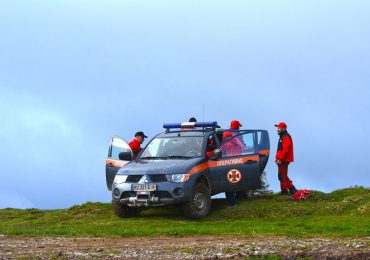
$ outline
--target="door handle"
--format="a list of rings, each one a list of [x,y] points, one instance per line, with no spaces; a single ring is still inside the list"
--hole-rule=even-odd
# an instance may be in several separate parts
[[[249,160],[244,164],[250,164],[257,163],[257,161],[255,160]]]
[[[112,163],[108,163],[107,166],[110,167],[114,167],[114,164]]]

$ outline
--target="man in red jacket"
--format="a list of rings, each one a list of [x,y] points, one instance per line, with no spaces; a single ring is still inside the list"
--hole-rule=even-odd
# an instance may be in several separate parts
[[[293,194],[297,191],[291,180],[289,179],[288,174],[288,165],[294,161],[293,142],[292,138],[287,131],[287,126],[285,122],[281,122],[275,125],[277,128],[277,132],[280,137],[277,150],[276,157],[276,161],[275,161],[278,166],[278,176],[280,181],[281,187],[281,194],[284,195]],[[289,188],[289,193],[288,191]]]
[[[224,144],[221,150],[222,150],[223,155],[228,156],[236,156],[241,154],[241,149],[243,148],[243,144],[241,142],[238,138],[239,137],[234,137],[236,138],[232,138],[231,140]],[[225,140],[228,138],[233,136],[233,134],[231,132],[227,132],[227,131],[223,133],[223,140]]]
[[[140,131],[135,134],[135,138],[129,143],[129,145],[132,150],[134,154],[135,159],[141,151],[141,145],[144,141],[145,137],[146,138],[148,137],[141,131]]]

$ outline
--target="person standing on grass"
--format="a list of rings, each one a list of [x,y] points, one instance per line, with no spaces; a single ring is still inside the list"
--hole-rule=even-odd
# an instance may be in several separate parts
[[[275,161],[278,167],[278,177],[280,182],[281,190],[281,194],[284,195],[293,194],[297,192],[297,191],[291,180],[289,179],[288,174],[288,165],[294,161],[293,141],[291,136],[287,131],[287,126],[285,122],[280,122],[279,124],[275,124],[275,127],[277,127],[277,132],[280,137],[278,143],[277,151],[276,155],[276,159]]]

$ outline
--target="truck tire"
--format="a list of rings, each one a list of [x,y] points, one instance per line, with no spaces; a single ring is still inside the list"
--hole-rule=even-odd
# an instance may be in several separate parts
[[[185,217],[192,219],[199,219],[204,217],[207,216],[211,208],[211,195],[208,187],[203,183],[196,183],[190,200],[183,205],[183,209]]]
[[[112,200],[112,206],[115,213],[118,217],[123,218],[130,218],[139,215],[139,209],[137,208],[130,207],[123,205],[121,205],[118,201]]]

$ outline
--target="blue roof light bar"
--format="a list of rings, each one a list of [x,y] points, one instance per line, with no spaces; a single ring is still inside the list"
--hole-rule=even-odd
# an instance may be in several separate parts
[[[217,126],[217,121],[213,121],[211,122],[193,122],[175,123],[167,123],[163,124],[163,128],[167,129],[182,128],[186,128],[207,127],[212,127],[216,128],[218,125]]]

